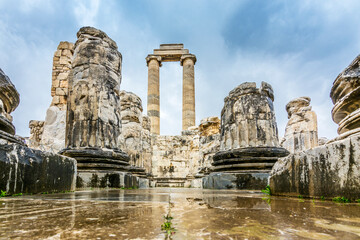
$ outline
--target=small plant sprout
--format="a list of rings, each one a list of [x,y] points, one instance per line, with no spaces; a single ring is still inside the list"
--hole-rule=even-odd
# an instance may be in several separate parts
[[[335,197],[332,199],[334,202],[341,203],[350,203],[350,200],[343,196],[341,197]]]
[[[7,192],[2,190],[0,190],[1,191],[0,196],[1,197],[5,197],[7,194]]]
[[[164,216],[165,221],[161,226],[161,230],[165,230],[166,237],[168,237],[165,239],[170,239],[171,236],[175,234],[175,229],[172,225],[172,224],[171,220],[172,222],[173,217],[172,217],[168,214]]]
[[[358,199],[354,201],[358,202],[356,203],[360,203],[360,199]]]
[[[319,198],[323,201],[326,199],[324,198],[326,197],[322,196]]]
[[[265,187],[266,188],[260,191],[270,196],[272,195],[271,192],[270,186],[268,185]]]

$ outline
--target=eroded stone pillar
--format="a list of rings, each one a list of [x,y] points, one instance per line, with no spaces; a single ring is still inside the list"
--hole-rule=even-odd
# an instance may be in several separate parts
[[[161,67],[161,57],[157,56],[149,55],[146,58],[148,69],[148,90],[147,109],[147,113],[150,119],[151,125],[151,133],[158,134],[159,136],[160,132],[160,97],[159,74],[159,67]]]
[[[246,171],[269,172],[278,158],[288,155],[288,151],[280,147],[278,139],[278,133],[273,104],[274,97],[273,90],[270,84],[263,81],[260,88],[256,88],[256,83],[246,82],[233,89],[225,99],[225,103],[221,115],[221,132],[220,151],[214,156],[213,171],[222,172],[239,172]]]
[[[183,95],[182,118],[182,130],[187,130],[190,126],[195,126],[195,94],[194,67],[196,60],[195,55],[191,54],[186,54],[181,57],[180,62],[183,67]]]
[[[67,148],[63,150],[63,154],[75,158],[78,162],[78,170],[93,169],[128,170],[129,160],[129,156],[118,148],[118,142],[121,131],[121,124],[119,91],[121,80],[121,69],[122,57],[120,52],[118,52],[116,43],[103,32],[97,29],[90,27],[82,27],[77,34],[78,39],[75,44],[74,56],[69,79],[69,86],[67,112],[66,141],[65,142]]]
[[[335,80],[332,87],[331,91],[330,96],[334,104],[332,111],[332,117],[335,123],[339,125],[338,129],[338,133],[341,135],[336,138],[338,139],[342,139],[355,134],[360,134],[360,55],[358,55],[348,67],[342,72],[338,76]]]
[[[301,97],[292,100],[286,105],[286,109],[288,113],[289,120],[286,127],[284,137],[281,145],[285,148],[291,153],[295,153],[316,147],[318,143],[317,117],[315,112],[311,110],[310,101],[312,100],[308,97]]]
[[[5,139],[5,141],[22,144],[21,140],[14,136],[15,134],[15,128],[12,122],[13,118],[10,114],[16,109],[19,104],[20,100],[19,94],[12,83],[7,75],[0,69],[0,139]]]

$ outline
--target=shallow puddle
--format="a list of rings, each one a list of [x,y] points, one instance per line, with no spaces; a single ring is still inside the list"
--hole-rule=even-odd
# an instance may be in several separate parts
[[[97,190],[60,194],[35,195],[0,199],[0,238],[5,239],[9,238],[30,239],[165,239],[165,233],[161,229],[161,225],[165,221],[163,217],[170,212],[173,218],[172,222],[176,230],[173,239],[360,239],[360,204],[338,204],[327,201],[304,200],[275,197],[270,198],[259,192],[228,190],[212,190],[173,188],[157,188],[155,189],[118,190]]]

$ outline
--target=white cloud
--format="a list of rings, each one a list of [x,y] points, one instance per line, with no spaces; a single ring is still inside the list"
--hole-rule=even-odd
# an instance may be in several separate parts
[[[78,23],[78,25],[83,26],[96,26],[97,20],[98,10],[99,12],[100,1],[98,0],[76,0],[78,1],[74,1],[74,9],[73,7],[74,14]]]

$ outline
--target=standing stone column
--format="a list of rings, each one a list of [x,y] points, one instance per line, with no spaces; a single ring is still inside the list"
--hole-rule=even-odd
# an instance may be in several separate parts
[[[12,83],[7,75],[0,69],[0,139],[4,139],[9,142],[23,144],[20,139],[15,136],[15,128],[12,122],[12,117],[10,114],[16,109],[19,104],[20,100],[19,94]]]
[[[90,27],[82,27],[77,34],[78,39],[75,44],[74,57],[72,63],[72,68],[69,79],[69,86],[67,111],[66,144],[67,148],[62,151],[64,155],[74,157],[78,162],[78,170],[90,169],[113,170],[129,170],[129,156],[118,148],[118,141],[121,131],[121,124],[119,91],[121,79],[121,69],[122,57],[120,52],[118,52],[116,43],[103,32],[97,29]]]
[[[311,110],[310,101],[312,100],[308,97],[301,97],[292,100],[286,105],[286,109],[288,113],[289,120],[286,127],[284,137],[281,145],[291,153],[301,152],[302,151],[313,148],[318,146],[318,138],[317,121],[317,117],[315,112]]]
[[[331,91],[330,96],[334,105],[332,112],[332,117],[335,123],[339,124],[338,130],[338,134],[341,134],[335,140],[342,139],[355,134],[360,134],[360,55],[358,55],[349,66],[338,75],[333,84]]]
[[[148,55],[146,58],[148,69],[148,90],[147,109],[147,113],[150,119],[151,123],[151,133],[158,134],[159,136],[160,132],[160,98],[159,75],[159,67],[161,67],[161,58],[160,56]]]
[[[246,82],[233,89],[224,100],[224,105],[221,115],[221,126],[220,151],[213,156],[212,171],[218,173],[212,173],[204,182],[204,188],[227,188],[250,189],[261,189],[265,188],[271,170],[276,161],[281,157],[287,156],[290,153],[279,145],[277,127],[273,103],[274,97],[273,90],[270,84],[262,81],[260,89],[256,87],[256,83]]]
[[[195,125],[195,94],[194,71],[194,67],[196,60],[195,55],[191,54],[186,54],[181,57],[180,62],[183,67],[183,95],[182,118],[182,130],[186,130],[190,127]]]

